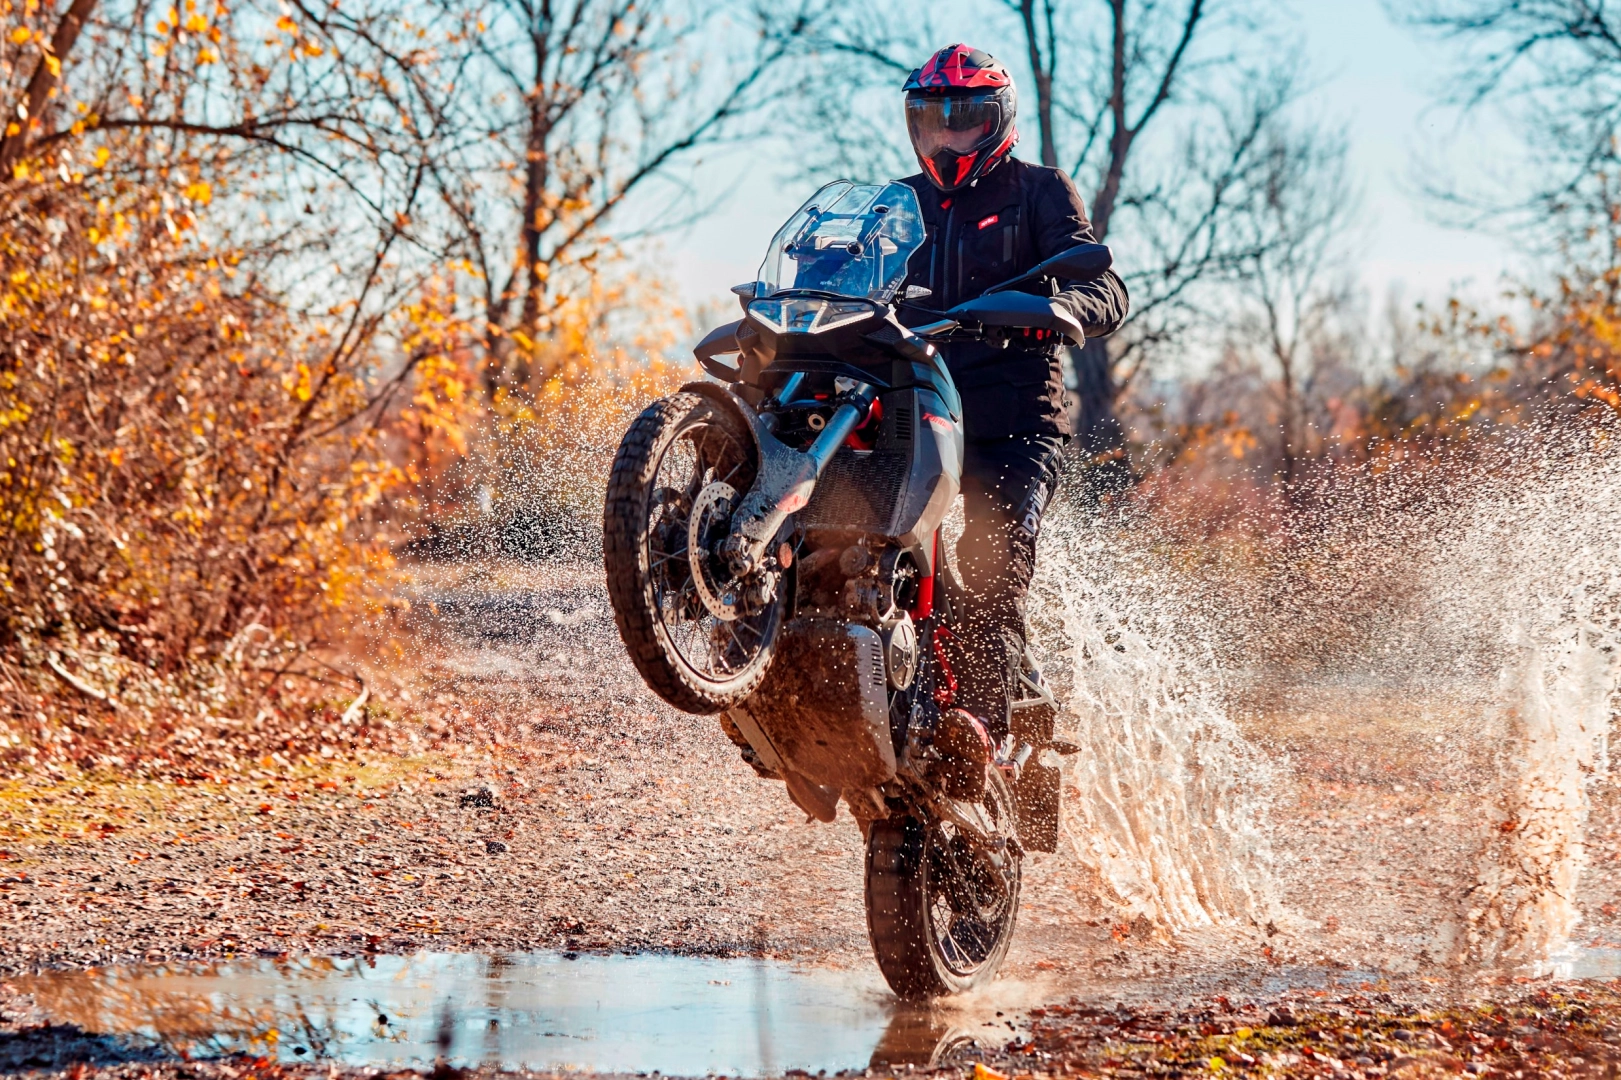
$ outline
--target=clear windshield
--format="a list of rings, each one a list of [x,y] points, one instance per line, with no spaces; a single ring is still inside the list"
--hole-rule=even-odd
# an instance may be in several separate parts
[[[897,181],[882,185],[863,185],[837,180],[818,190],[775,235],[759,272],[755,296],[764,298],[789,290],[810,289],[887,303],[906,280],[908,259],[924,241],[924,225],[914,189]]]

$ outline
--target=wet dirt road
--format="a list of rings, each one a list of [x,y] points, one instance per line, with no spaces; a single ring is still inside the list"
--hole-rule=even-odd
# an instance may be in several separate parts
[[[139,962],[459,951],[488,953],[616,951],[759,957],[873,975],[864,926],[859,833],[845,816],[831,826],[807,824],[777,783],[758,780],[712,721],[675,714],[645,690],[624,658],[593,567],[422,567],[408,594],[413,604],[370,676],[381,707],[404,713],[431,702],[467,739],[460,753],[425,744],[421,755],[327,768],[270,761],[240,783],[186,787],[41,785],[6,800],[0,882],[0,968],[7,972]],[[1492,810],[1488,795],[1466,782],[1475,760],[1436,754],[1432,718],[1413,701],[1338,696],[1334,707],[1250,709],[1243,727],[1284,766],[1273,809],[1279,898],[1298,919],[1282,927],[1194,933],[1170,944],[1103,903],[1099,879],[1069,852],[1031,857],[1017,937],[1000,982],[979,1006],[1009,1015],[1073,998],[1103,1008],[1190,1010],[1212,1000],[1249,1001],[1262,1022],[1272,1001],[1294,995],[1308,1005],[1359,992],[1415,1002],[1468,996],[1487,984],[1447,968],[1438,943],[1475,871],[1471,845]],[[1591,816],[1579,942],[1600,944],[1615,936],[1618,800],[1598,788]],[[105,833],[64,824],[66,807],[98,802],[120,827]],[[10,982],[0,995],[0,1025],[38,1016]]]
[[[407,652],[374,678],[381,707],[405,711],[431,698],[461,731],[480,735],[480,750],[321,769],[268,761],[244,782],[192,787],[47,787],[14,794],[0,869],[0,969],[287,953],[459,949],[497,952],[542,949],[663,950],[710,955],[750,955],[870,967],[861,890],[862,843],[851,820],[808,825],[777,783],[757,779],[713,721],[673,713],[644,689],[625,659],[592,569],[500,567],[487,576],[429,567],[413,588]],[[1031,862],[1019,938],[1007,970],[1014,975],[1046,975],[1112,941],[1106,919],[1079,875],[1061,857],[1037,855]],[[52,812],[97,803],[120,827],[109,833],[52,823]]]
[[[464,739],[414,756],[327,767],[273,763],[230,785],[12,788],[1,806],[0,970],[237,955],[450,949],[500,952],[542,949],[641,950],[766,957],[870,968],[861,891],[861,842],[852,822],[806,823],[778,783],[757,779],[713,721],[674,713],[645,689],[624,657],[593,566],[422,567],[409,590],[413,609],[373,668],[374,704],[404,713],[431,703]],[[1246,711],[1245,729],[1282,768],[1272,811],[1279,902],[1301,919],[1275,929],[1170,947],[1103,903],[1099,879],[1068,850],[1030,858],[1017,938],[1005,971],[1054,993],[1104,982],[1120,993],[1153,976],[1257,977],[1286,959],[1436,975],[1443,923],[1457,918],[1492,804],[1489,748],[1469,745],[1466,716],[1436,719],[1413,700],[1336,692]],[[1583,944],[1617,938],[1620,815],[1613,785],[1595,786],[1579,899]],[[120,824],[112,831],[68,825],[52,817],[87,804]]]

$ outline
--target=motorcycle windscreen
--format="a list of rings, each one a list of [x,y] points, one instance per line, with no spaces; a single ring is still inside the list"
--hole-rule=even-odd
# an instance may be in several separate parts
[[[790,290],[809,290],[888,303],[906,279],[908,258],[924,243],[924,224],[915,192],[906,184],[863,185],[841,180],[821,187],[775,234],[758,274],[755,297],[762,298]]]

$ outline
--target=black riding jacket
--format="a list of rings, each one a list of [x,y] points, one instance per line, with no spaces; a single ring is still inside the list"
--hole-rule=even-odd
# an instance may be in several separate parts
[[[1071,180],[1060,170],[1009,158],[968,188],[947,194],[934,187],[921,173],[903,180],[916,190],[926,226],[925,244],[910,258],[907,284],[929,288],[932,294],[918,303],[939,311],[972,298],[1071,246],[1095,241],[1082,201]],[[1020,347],[1017,342],[1004,349],[982,342],[948,342],[942,351],[963,399],[966,437],[975,441],[1030,434],[1071,435],[1058,343]],[[1088,337],[1103,337],[1118,329],[1128,313],[1129,301],[1124,283],[1112,270],[1093,282],[1065,283],[1056,299],[1082,324]],[[934,316],[907,311],[907,322],[924,323]]]

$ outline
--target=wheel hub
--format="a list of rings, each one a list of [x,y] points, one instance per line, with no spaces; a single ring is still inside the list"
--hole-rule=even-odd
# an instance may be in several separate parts
[[[687,551],[694,586],[700,601],[710,614],[724,622],[733,622],[744,615],[744,597],[741,583],[731,578],[725,567],[726,563],[715,554],[714,548],[727,537],[737,498],[737,491],[725,482],[714,482],[704,487],[695,500],[688,522]]]

